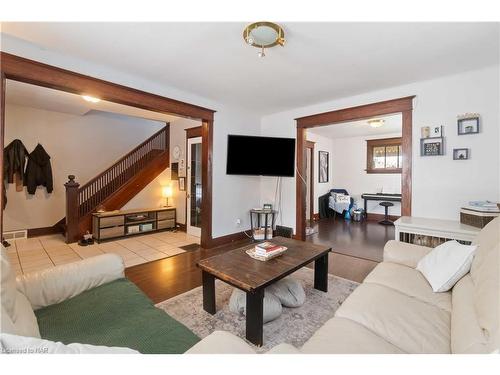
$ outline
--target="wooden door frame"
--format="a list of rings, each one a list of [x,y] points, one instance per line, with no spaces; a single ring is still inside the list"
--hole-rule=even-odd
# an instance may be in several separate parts
[[[331,125],[351,121],[367,119],[378,116],[393,114],[398,113],[402,113],[402,147],[403,157],[402,180],[402,191],[401,212],[402,216],[411,216],[412,172],[412,122],[413,100],[416,96],[409,96],[400,98],[326,112],[307,116],[295,119],[297,127],[296,145],[297,155],[296,196],[296,239],[305,240],[305,208],[306,204],[304,184],[299,176],[303,175],[305,168],[306,131],[309,128]]]
[[[214,115],[216,111],[202,107],[118,84],[28,59],[0,51],[0,77],[1,81],[0,100],[0,144],[4,147],[5,109],[5,94],[6,78],[79,95],[88,95],[116,103],[162,113],[200,120],[202,124],[202,192],[203,196],[202,205],[202,221],[201,246],[205,248],[213,247],[215,242],[212,236],[212,183],[213,161],[213,137]],[[3,233],[3,211],[0,217],[0,233]],[[3,168],[0,168],[1,186],[3,190]],[[3,205],[3,194],[0,194],[0,205]],[[3,166],[3,152],[1,152],[0,161]]]
[[[309,192],[310,206],[310,218],[311,222],[314,221],[314,154],[315,142],[310,141],[306,141],[306,150],[307,148],[311,149],[310,171],[309,179],[310,181],[310,187],[311,187]]]

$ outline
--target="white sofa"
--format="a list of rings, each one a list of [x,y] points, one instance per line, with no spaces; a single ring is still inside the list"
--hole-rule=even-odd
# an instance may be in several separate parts
[[[0,322],[0,349],[6,353],[137,353],[134,349],[98,346],[80,344],[76,343],[67,345],[41,339],[37,321],[34,311],[43,307],[59,303],[75,296],[85,291],[124,277],[124,266],[122,258],[113,254],[106,254],[90,258],[77,262],[55,267],[47,270],[20,276],[16,279],[7,257],[6,250],[2,247],[0,257],[1,264],[0,271],[0,297],[1,301]]]
[[[425,278],[415,268],[419,260],[433,249],[390,240],[384,248],[384,261],[373,270],[336,312],[335,317],[328,321],[299,349],[287,344],[278,345],[267,353],[305,353],[309,354],[324,353],[332,354],[355,353],[499,353],[500,347],[499,317],[500,291],[500,217],[482,229],[474,243],[478,245],[470,272],[459,281],[450,292],[434,293]],[[218,331],[211,334],[190,349],[187,353],[256,353],[245,341],[227,332]]]

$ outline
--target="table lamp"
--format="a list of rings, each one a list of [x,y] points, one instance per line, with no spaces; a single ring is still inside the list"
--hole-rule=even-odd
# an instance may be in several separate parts
[[[166,200],[166,206],[164,207],[169,207],[169,201],[168,201],[173,195],[172,185],[167,185],[162,188],[162,195]]]

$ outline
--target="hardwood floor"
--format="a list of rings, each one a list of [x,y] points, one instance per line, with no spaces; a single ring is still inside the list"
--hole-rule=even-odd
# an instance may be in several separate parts
[[[358,258],[374,262],[378,262],[382,261],[383,255],[383,248],[386,242],[394,238],[394,226],[385,226],[380,224],[376,221],[368,221],[356,222],[339,219],[327,218],[314,223],[312,227],[318,232],[306,237],[306,241],[332,246],[333,251],[336,253]]]
[[[242,240],[231,244],[208,250],[201,248],[171,257],[127,268],[125,272],[126,276],[133,282],[155,303],[163,301],[202,285],[202,279],[201,270],[195,265],[199,260],[226,252],[247,244],[251,240]],[[329,273],[354,281],[361,282],[372,269],[376,266],[378,262],[347,255],[336,252],[329,254]],[[326,241],[328,237],[325,233],[322,237],[322,241]],[[383,247],[383,243],[378,245]]]
[[[229,251],[241,246],[250,242],[250,240],[242,240],[231,244],[208,250],[201,248],[171,257],[131,267],[125,270],[126,277],[133,282],[155,303],[163,301],[202,285],[201,270],[195,265],[199,260]]]

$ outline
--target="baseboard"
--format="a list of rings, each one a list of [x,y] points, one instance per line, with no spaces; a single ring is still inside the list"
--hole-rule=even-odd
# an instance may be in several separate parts
[[[62,234],[63,232],[62,228],[57,225],[56,225],[49,227],[35,228],[27,229],[28,233],[27,234],[28,238],[54,234]]]
[[[178,230],[182,232],[186,232],[186,224],[184,224],[176,222],[177,231]]]
[[[231,234],[222,236],[214,238],[211,239],[209,247],[210,248],[218,247],[224,245],[237,241],[239,241],[248,238],[248,236],[244,233],[246,232],[240,231],[242,232],[238,232]]]
[[[385,216],[384,214],[368,213],[367,214],[367,220],[370,221],[379,221],[384,220]],[[388,219],[392,221],[395,221],[400,218],[400,216],[388,215]]]

